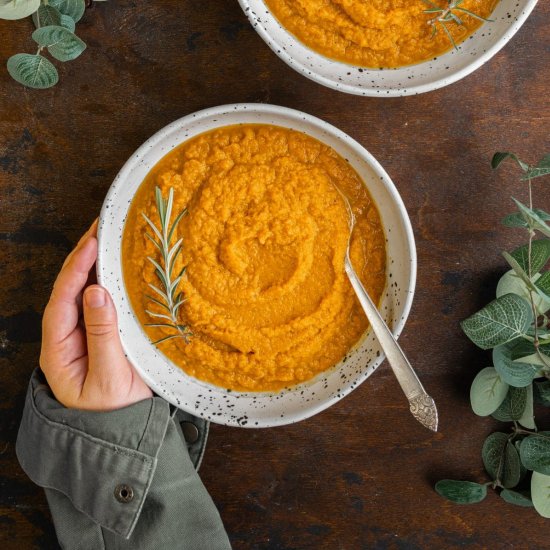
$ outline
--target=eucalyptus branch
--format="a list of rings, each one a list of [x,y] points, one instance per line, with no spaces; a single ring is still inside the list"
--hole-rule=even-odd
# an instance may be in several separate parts
[[[155,246],[161,255],[158,261],[149,255],[147,259],[153,266],[160,283],[160,287],[151,283],[147,284],[156,296],[146,295],[150,302],[159,307],[162,313],[148,309],[146,311],[155,321],[144,326],[151,327],[160,327],[173,329],[175,333],[152,342],[156,344],[175,338],[182,338],[188,343],[192,333],[186,325],[180,323],[178,314],[181,306],[186,302],[182,292],[178,288],[185,274],[187,265],[183,267],[174,277],[174,269],[177,259],[182,252],[183,238],[178,239],[173,246],[171,243],[179,223],[187,212],[187,208],[180,212],[171,224],[173,205],[173,188],[169,189],[168,198],[165,200],[159,187],[155,188],[156,207],[161,227],[156,226],[146,214],[142,212],[142,216],[153,233],[144,234]]]
[[[485,350],[491,349],[493,366],[482,369],[474,379],[470,391],[470,401],[474,413],[479,416],[492,416],[499,422],[513,422],[512,433],[494,432],[487,437],[482,448],[482,460],[491,480],[490,484],[506,502],[524,507],[533,506],[543,517],[550,517],[547,507],[550,497],[550,433],[537,432],[534,404],[550,407],[550,373],[548,312],[550,308],[550,272],[544,270],[550,259],[550,213],[534,208],[532,179],[543,176],[550,176],[550,155],[546,155],[533,167],[511,153],[503,152],[494,154],[491,167],[497,168],[505,158],[514,160],[524,173],[521,180],[528,183],[528,206],[513,198],[518,210],[503,219],[503,224],[509,227],[526,229],[528,233],[527,244],[502,254],[512,269],[503,275],[497,288],[497,298],[461,323],[463,331],[476,345]],[[486,497],[488,484],[457,480],[441,480],[436,485],[436,491],[449,500],[462,504],[479,502]],[[537,233],[545,237],[534,240]]]
[[[540,343],[538,331],[538,319],[539,313],[535,303],[533,288],[529,284],[528,291],[533,315],[535,320],[533,326],[534,333],[533,340],[533,344],[535,348],[535,352],[539,359],[546,369],[550,369],[550,361],[540,350]],[[533,228],[528,224],[528,232],[529,236],[528,243],[528,270],[527,274],[530,282],[532,280],[534,275],[532,271],[532,245],[535,232]],[[528,190],[529,208],[533,211],[533,202],[532,179],[528,177]],[[528,173],[532,173],[533,167],[529,165]]]
[[[59,76],[56,66],[45,56],[46,51],[54,60],[65,62],[76,59],[86,49],[86,45],[75,33],[76,24],[80,21],[87,7],[84,0],[15,0],[11,2],[0,2],[0,19],[22,19],[31,15],[36,29],[32,34],[32,39],[39,45],[35,54],[19,53],[11,56],[7,62],[7,68],[10,75],[18,82],[28,87],[38,89],[45,89],[53,86],[59,81]]]

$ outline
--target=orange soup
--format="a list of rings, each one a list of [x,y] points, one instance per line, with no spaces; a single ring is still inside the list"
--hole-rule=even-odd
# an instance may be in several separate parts
[[[442,13],[425,13],[433,7],[425,0],[265,0],[268,7],[282,25],[308,47],[332,59],[355,65],[372,68],[394,68],[413,64],[432,59],[448,51],[454,45],[440,23],[434,21]],[[484,22],[456,9],[452,12],[461,20],[460,26],[452,21],[444,24],[456,45],[462,42]],[[499,0],[464,0],[458,7],[466,9],[485,19],[489,18]],[[446,9],[449,5],[448,0],[432,0],[433,5]]]
[[[150,314],[165,315],[167,310],[149,297],[162,301],[149,285],[162,286],[149,256],[160,264],[163,256],[146,233],[152,233],[142,213],[158,226],[159,218],[155,201],[155,187],[159,187],[165,199],[173,188],[172,220],[187,207],[188,214],[182,217],[170,241],[173,245],[181,238],[183,246],[175,261],[173,278],[187,265],[179,286],[186,301],[177,310],[178,324],[189,326],[192,335],[187,343],[181,336],[158,343],[158,348],[189,375],[224,388],[245,391],[274,391],[306,381],[335,365],[359,340],[369,326],[344,271],[344,259],[349,235],[347,211],[335,185],[350,198],[357,220],[351,247],[352,263],[369,293],[377,303],[385,286],[385,239],[379,214],[363,182],[349,163],[328,146],[300,132],[275,126],[250,124],[223,127],[188,140],[164,157],[149,173],[133,199],[124,230],[122,256],[125,285],[135,313],[152,342],[177,333],[172,327],[151,327],[146,324],[171,324],[164,319]]]

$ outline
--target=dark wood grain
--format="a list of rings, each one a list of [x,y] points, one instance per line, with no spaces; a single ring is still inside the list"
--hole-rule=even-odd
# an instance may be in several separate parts
[[[294,426],[255,431],[214,426],[201,474],[221,513],[235,548],[275,550],[305,549],[548,548],[548,524],[531,510],[513,508],[492,495],[482,504],[466,508],[446,503],[432,490],[435,480],[448,476],[484,480],[479,448],[485,435],[495,428],[494,420],[475,418],[468,405],[468,388],[476,370],[487,365],[490,356],[475,349],[460,332],[458,322],[491,298],[496,280],[505,268],[499,249],[519,242],[520,236],[497,223],[511,209],[510,196],[526,196],[511,166],[492,174],[488,159],[496,149],[514,150],[532,161],[550,150],[548,2],[541,2],[512,42],[472,76],[437,92],[401,99],[358,98],[326,89],[298,75],[277,58],[250,27],[236,0],[201,0],[138,2],[124,0],[94,4],[78,27],[89,48],[79,60],[61,66],[59,86],[47,91],[27,91],[12,81],[2,67],[13,52],[33,51],[30,20],[0,23],[0,411],[0,548],[56,548],[56,539],[43,493],[28,480],[16,461],[14,445],[27,380],[39,357],[41,313],[62,260],[81,233],[97,215],[107,189],[125,160],[144,140],[171,121],[195,110],[224,103],[254,101],[270,102],[300,109],[329,121],[358,140],[384,165],[399,189],[410,214],[417,239],[419,266],[417,295],[402,343],[440,409],[441,431],[433,436],[412,419],[395,380],[385,365],[350,396],[322,414]],[[549,193],[538,185],[538,205],[550,207]]]

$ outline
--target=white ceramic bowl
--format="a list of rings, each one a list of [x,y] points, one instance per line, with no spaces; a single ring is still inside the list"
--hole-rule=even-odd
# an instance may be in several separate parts
[[[469,74],[481,66],[497,53],[513,36],[519,29],[537,4],[537,0],[500,0],[491,17],[495,21],[484,24],[468,39],[459,46],[458,50],[452,50],[433,60],[402,68],[378,70],[363,68],[332,60],[308,48],[284,28],[279,23],[269,10],[263,0],[238,0],[241,6],[255,29],[272,50],[291,67],[305,76],[323,85],[348,93],[365,96],[396,97],[417,94],[434,90],[455,82]]]
[[[98,281],[111,292],[118,312],[121,337],[126,354],[146,382],[155,392],[182,409],[211,421],[228,425],[252,427],[265,427],[293,423],[314,415],[340,400],[368,377],[380,364],[384,358],[378,343],[371,333],[339,364],[308,383],[277,393],[242,393],[213,386],[187,375],[153,346],[133,313],[123,282],[121,259],[121,244],[124,225],[131,200],[150,169],[166,154],[179,144],[201,133],[221,126],[251,123],[272,124],[301,131],[327,144],[348,160],[362,178],[379,209],[387,241],[387,282],[380,309],[397,337],[401,333],[411,306],[416,278],[416,253],[411,225],[401,198],[389,177],[377,161],[356,141],[326,122],[301,112],[277,106],[261,104],[236,104],[211,108],[184,117],[163,128],[140,147],[126,163],[115,179],[107,195],[100,215],[99,232]]]

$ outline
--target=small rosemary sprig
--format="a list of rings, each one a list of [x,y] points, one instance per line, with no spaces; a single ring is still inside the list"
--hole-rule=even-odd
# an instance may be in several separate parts
[[[463,13],[484,22],[491,22],[492,20],[484,18],[467,9],[460,7],[464,0],[448,0],[446,8],[439,6],[430,0],[421,0],[430,7],[423,12],[426,14],[438,14],[428,21],[428,25],[432,26],[432,37],[438,33],[438,24],[446,34],[454,48],[458,49],[453,37],[447,26],[447,23],[454,23],[460,26],[463,25],[463,21],[459,17],[456,12]]]
[[[177,226],[183,216],[188,212],[186,208],[176,216],[174,222],[170,225],[173,206],[173,188],[169,189],[168,199],[164,199],[160,188],[156,187],[155,191],[156,205],[160,223],[159,229],[146,214],[142,212],[143,217],[153,232],[153,235],[145,233],[146,237],[153,243],[160,253],[161,258],[160,263],[150,256],[146,257],[154,267],[162,288],[150,283],[148,285],[160,299],[147,295],[146,296],[150,301],[160,307],[165,313],[157,313],[147,309],[146,312],[152,317],[161,321],[145,324],[149,327],[162,327],[174,329],[176,332],[153,342],[155,345],[174,338],[183,338],[187,343],[192,334],[187,325],[180,324],[178,317],[178,310],[185,301],[182,291],[178,291],[178,286],[184,276],[187,266],[184,266],[175,278],[173,278],[174,266],[178,257],[182,250],[183,239],[181,238],[172,246],[171,242]]]

